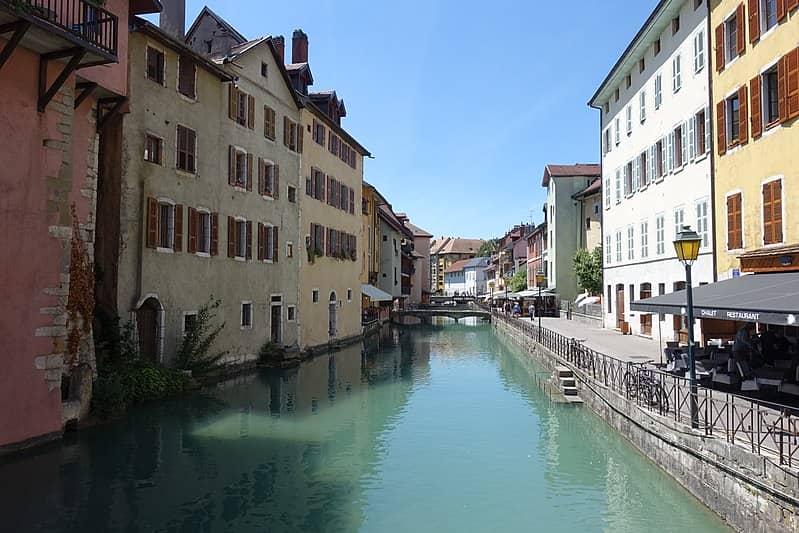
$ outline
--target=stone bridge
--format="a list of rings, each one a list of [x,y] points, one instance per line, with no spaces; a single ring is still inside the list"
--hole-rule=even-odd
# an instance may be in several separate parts
[[[429,323],[432,317],[445,317],[453,319],[457,323],[460,319],[477,317],[485,321],[490,321],[491,317],[490,312],[478,309],[464,309],[448,308],[443,306],[440,308],[431,307],[425,308],[407,309],[393,312],[392,314],[396,319],[400,320],[404,317],[414,317],[419,319],[424,323]]]

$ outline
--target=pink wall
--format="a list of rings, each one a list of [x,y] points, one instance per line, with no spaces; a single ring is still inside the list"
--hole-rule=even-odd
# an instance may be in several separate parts
[[[119,63],[88,68],[79,70],[77,74],[86,79],[95,82],[119,95],[127,95],[128,89],[128,40],[129,0],[107,0],[103,8],[118,16],[118,41],[117,46]]]

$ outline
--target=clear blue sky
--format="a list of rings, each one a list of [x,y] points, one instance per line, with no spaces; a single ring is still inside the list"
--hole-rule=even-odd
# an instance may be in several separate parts
[[[318,0],[304,3],[251,0],[207,0],[207,5],[250,39],[263,35],[285,35],[288,61],[292,29],[301,28],[309,35],[309,58],[315,81],[312,90],[334,89],[345,101],[348,113],[341,124],[375,156],[366,162],[364,178],[379,188],[397,211],[407,212],[412,222],[436,235],[486,238],[503,234],[513,223],[541,221],[544,191],[540,185],[544,165],[599,161],[598,111],[588,108],[586,103],[656,4],[655,0],[579,0],[574,2],[530,0],[408,0],[400,3],[369,0]],[[187,0],[187,22],[189,26],[206,1]]]

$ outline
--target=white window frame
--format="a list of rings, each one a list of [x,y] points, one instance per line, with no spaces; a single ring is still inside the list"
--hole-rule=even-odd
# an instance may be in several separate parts
[[[620,129],[621,131],[620,122],[620,117],[616,116],[614,121],[615,127],[615,144],[618,146],[620,143]]]
[[[622,260],[622,233],[621,229],[617,229],[615,233],[616,243],[615,241],[616,247],[616,262],[621,264]]]
[[[705,63],[705,36],[704,29],[699,29],[694,36],[693,42],[694,62],[694,72],[699,73],[704,69]]]
[[[143,152],[143,157],[144,161],[153,164],[163,167],[165,159],[164,155],[164,149],[166,145],[164,137],[155,133],[150,130],[145,130],[145,144]],[[160,162],[154,162],[147,158],[148,153],[147,150],[147,137],[152,137],[159,140],[161,153],[160,154]]]
[[[185,325],[186,317],[189,316],[193,316],[197,317],[199,311],[195,310],[190,310],[192,311],[185,311],[182,313],[181,328],[181,338],[185,337],[186,332]]]
[[[646,92],[645,88],[642,88],[639,94],[639,122],[643,124],[646,120]]]
[[[641,240],[640,238],[641,246],[641,259],[648,259],[648,222],[649,221],[645,220],[640,222],[640,230]]]
[[[319,304],[320,296],[320,289],[316,288],[313,288],[311,292],[312,292],[312,303],[315,304]]]
[[[287,316],[286,318],[287,322],[295,322],[297,319],[297,315],[296,306],[294,305],[287,305],[286,308],[287,312]]]
[[[163,253],[174,253],[175,231],[175,212],[176,202],[169,198],[161,197],[157,197],[158,215],[158,223],[159,233],[157,237],[157,244],[156,251]],[[162,221],[161,212],[162,206],[170,206],[168,226],[169,240],[169,246],[167,247],[161,246],[161,233]]]
[[[616,192],[615,196],[616,204],[620,204],[621,203],[623,187],[622,182],[622,169],[617,167],[616,172],[616,178],[615,183],[616,187]]]
[[[635,257],[635,253],[634,252],[635,248],[634,229],[634,225],[631,224],[627,226],[627,258],[629,261],[633,261]]]
[[[733,18],[737,18],[737,9],[733,9],[723,20],[723,30],[724,40],[723,44],[724,48],[724,52],[725,66],[729,65],[738,58],[737,45],[737,34],[736,37],[736,45],[731,48],[729,46],[729,35],[728,28]],[[744,21],[743,27],[746,28],[748,21]],[[737,24],[737,20],[731,24],[735,25]]]
[[[674,241],[685,224],[685,205],[681,205],[673,208],[673,217],[675,233],[674,234]]]
[[[605,259],[605,263],[606,265],[610,265],[612,261],[612,250],[611,235],[609,234],[607,235],[606,236],[606,242],[605,246],[606,248]]]
[[[211,220],[212,214],[209,209],[200,207],[195,210],[198,214],[197,221],[197,227],[198,231],[197,236],[197,248],[196,255],[203,257],[210,257],[211,245],[211,228],[212,222]],[[202,223],[202,219],[200,215],[206,216],[208,217],[206,241],[207,241],[207,252],[201,251],[200,237],[199,228]]]
[[[665,254],[665,213],[659,213],[655,215],[656,225],[656,255],[661,256]]]
[[[660,108],[662,103],[662,73],[657,73],[655,77],[654,84],[654,106],[656,110]]]
[[[605,181],[603,182],[604,194],[604,205],[605,209],[609,209],[611,205],[612,192],[609,184]]]
[[[681,54],[677,53],[672,60],[672,73],[673,89],[673,93],[677,93],[681,88]]]
[[[243,217],[237,216],[234,219],[236,227],[235,232],[236,237],[234,259],[238,261],[246,261],[246,257],[247,241],[249,237],[247,234],[247,219]],[[241,239],[242,255],[239,254],[239,247],[241,235],[240,234],[238,224],[242,222],[242,230],[245,238]]]
[[[701,248],[706,249],[710,248],[711,244],[710,231],[710,217],[709,208],[710,204],[708,196],[697,200],[694,205],[696,216],[696,231],[702,239]],[[704,215],[701,215],[700,208],[704,207]]]
[[[261,192],[262,198],[273,201],[275,193],[275,161],[268,159],[263,159],[261,162],[262,166],[264,190]],[[270,191],[270,194],[265,193],[268,187]]]
[[[626,133],[629,137],[632,133],[632,109],[631,105],[628,105],[625,110],[626,116]]]
[[[144,64],[144,77],[148,80],[152,82],[156,83],[163,87],[167,87],[167,56],[165,48],[155,44],[151,41],[148,41],[145,46],[144,55],[145,53]],[[148,48],[152,48],[156,50],[161,52],[164,58],[163,62],[162,75],[162,82],[160,83],[156,80],[149,78],[147,70],[148,61],[147,52]]]
[[[242,147],[234,145],[234,159],[235,157],[234,165],[237,176],[234,177],[234,182],[233,186],[236,191],[247,192],[247,174],[248,170],[247,168],[248,152]],[[239,184],[239,179],[238,172],[239,174],[238,155],[243,155],[243,178],[241,182],[243,184]]]

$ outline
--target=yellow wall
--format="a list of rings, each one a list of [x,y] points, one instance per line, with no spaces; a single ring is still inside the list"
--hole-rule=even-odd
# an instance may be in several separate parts
[[[361,236],[360,241],[364,243],[360,248],[359,253],[361,260],[361,282],[365,284],[369,284],[369,272],[377,273],[379,270],[379,258],[380,260],[378,237],[378,227],[377,206],[378,198],[373,187],[365,184],[362,189],[362,196],[367,204],[367,213],[363,213],[361,204],[355,207],[361,215]]]
[[[298,311],[300,326],[300,347],[305,348],[319,346],[335,338],[340,339],[360,334],[361,290],[360,286],[362,241],[361,234],[361,206],[363,157],[358,153],[355,170],[328,150],[327,143],[331,130],[326,124],[325,145],[321,146],[314,141],[310,131],[312,123],[319,118],[306,108],[301,111],[302,128],[304,136],[301,164],[301,189],[298,193],[300,208],[300,233],[304,248],[306,235],[310,234],[311,223],[333,228],[357,236],[357,260],[316,257],[311,264],[304,249],[301,254]],[[355,191],[355,202],[354,215],[305,194],[305,179],[311,176],[311,168],[319,169]],[[337,314],[337,332],[334,338],[328,335],[329,296],[334,291],[336,296]],[[319,302],[314,304],[312,297],[314,288],[319,290]],[[347,298],[351,290],[351,299]]]
[[[583,207],[583,219],[582,223],[583,233],[583,247],[588,250],[592,250],[598,246],[601,246],[602,235],[601,232],[601,195],[597,194],[582,199]],[[597,203],[600,207],[599,212],[595,214],[595,206]],[[590,227],[587,226],[585,219],[590,219]]]
[[[748,85],[751,79],[786,53],[799,46],[799,11],[793,10],[784,21],[753,45],[749,40],[748,19],[746,25],[746,51],[719,73],[713,64],[713,89],[715,184],[715,201],[717,272],[721,279],[729,277],[733,268],[739,268],[738,257],[743,250],[727,251],[727,226],[726,197],[730,192],[741,191],[743,200],[743,230],[745,251],[763,247],[762,206],[761,183],[778,176],[783,176],[783,235],[785,244],[799,242],[799,157],[799,119],[794,119],[764,133],[758,140],[751,139],[751,125],[749,126],[749,143],[728,151],[725,155],[719,156],[715,132],[716,124],[716,104],[744,84]],[[740,2],[731,0],[711,1],[711,42],[710,51],[714,62],[716,45],[715,28],[731,14]],[[748,107],[751,116],[751,103]]]

